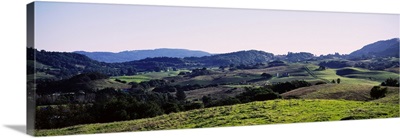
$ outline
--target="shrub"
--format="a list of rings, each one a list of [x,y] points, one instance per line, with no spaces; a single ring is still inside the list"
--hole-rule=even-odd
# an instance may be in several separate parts
[[[261,76],[266,79],[269,79],[273,77],[271,74],[266,73],[262,73]]]
[[[371,89],[370,94],[371,98],[376,99],[382,98],[385,97],[385,96],[387,92],[387,88],[382,88],[379,86],[375,86]]]
[[[390,78],[389,77],[386,81],[381,83],[381,86],[400,86],[398,80],[396,79]]]

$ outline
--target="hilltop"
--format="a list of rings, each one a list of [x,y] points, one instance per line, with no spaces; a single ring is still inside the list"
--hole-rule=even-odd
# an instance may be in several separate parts
[[[399,42],[399,38],[393,38],[393,39],[377,41],[377,42],[370,44],[367,45],[360,49],[353,52],[348,55],[351,57],[360,57],[365,56],[370,57],[374,56],[379,57],[399,57],[399,46],[400,48]]]

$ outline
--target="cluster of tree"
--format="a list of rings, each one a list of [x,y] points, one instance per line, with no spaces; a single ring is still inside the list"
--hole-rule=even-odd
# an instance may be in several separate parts
[[[36,123],[35,125],[37,129],[48,129],[65,127],[79,124],[96,123],[101,123],[136,119],[153,117],[158,115],[201,108],[204,107],[202,103],[189,102],[185,100],[186,94],[182,91],[178,91],[175,96],[168,93],[160,93],[148,92],[144,93],[128,92],[124,92],[110,88],[106,88],[96,92],[95,102],[88,104],[69,104],[54,106],[39,106],[36,112]]]
[[[273,77],[271,74],[266,73],[262,73],[261,76],[261,77],[265,79],[269,79]]]
[[[354,66],[356,67],[368,69],[373,70],[383,70],[389,68],[395,67],[399,67],[399,63],[398,61],[394,61],[389,58],[379,58],[375,60],[374,60],[371,62],[366,62],[360,61],[355,63]]]
[[[380,84],[382,85],[380,86],[388,86],[399,87],[400,85],[398,79],[390,78],[389,78]]]
[[[263,63],[257,63],[253,64],[238,64],[240,65],[231,64],[228,66],[220,66],[220,69],[223,70],[228,67],[229,67],[229,70],[234,71],[232,70],[243,69],[258,69],[267,67],[267,65]]]
[[[309,60],[315,57],[314,56],[312,53],[304,52],[295,53],[291,52],[287,52],[289,53],[286,56],[286,60],[290,62],[297,62]]]
[[[256,101],[271,100],[280,98],[279,94],[286,85],[278,84],[266,87],[254,88],[246,88],[244,92],[233,97],[214,100],[210,96],[205,96],[202,98],[202,102],[192,102],[186,101],[186,95],[185,91],[207,87],[214,87],[217,85],[210,85],[204,86],[196,84],[195,85],[179,86],[169,86],[167,82],[163,80],[151,80],[140,83],[131,83],[133,88],[137,88],[127,92],[126,92],[112,88],[107,88],[100,90],[96,90],[91,94],[94,94],[92,102],[71,104],[71,102],[56,107],[52,106],[44,106],[38,107],[37,116],[36,128],[43,129],[57,128],[80,124],[93,123],[100,123],[153,117],[158,115],[208,107],[227,105]],[[93,72],[92,74],[84,74],[71,78],[75,81],[84,82],[85,78],[94,79],[99,79],[107,77]],[[309,86],[309,83],[302,81],[292,81],[285,84],[290,84],[290,88],[294,89],[295,88]],[[151,91],[144,92],[144,89],[151,87],[156,87]],[[175,95],[170,94],[175,91]]]
[[[94,90],[90,84],[90,82],[94,80],[105,79],[109,78],[109,76],[96,72],[90,72],[88,73],[83,73],[72,77],[68,79],[58,80],[44,80],[37,82],[37,94],[41,95],[46,94],[51,94],[57,92],[63,93],[72,92],[84,91],[87,92],[93,92]]]
[[[207,68],[204,67],[200,69],[193,69],[191,73],[188,75],[191,77],[200,76],[205,75],[209,75],[210,73],[209,69],[208,71]]]
[[[239,94],[234,97],[229,97],[217,100],[214,100],[212,97],[208,96],[204,96],[202,97],[202,101],[205,107],[211,107],[218,106],[231,105],[256,101],[260,101],[271,100],[281,98],[281,97],[278,93],[274,92],[270,89],[265,87],[255,88],[251,88],[247,87],[243,93]]]
[[[385,97],[387,92],[387,88],[385,87],[386,88],[382,88],[379,86],[375,86],[371,89],[370,94],[371,98],[376,99],[377,99]]]
[[[156,72],[173,70],[177,68],[183,68],[188,67],[187,65],[189,61],[185,61],[187,60],[181,58],[165,57],[155,57],[153,58],[148,58],[140,60],[125,62],[119,64],[122,64],[124,66],[132,66],[136,68],[139,72],[150,72],[154,71]]]
[[[261,51],[254,50],[251,50],[247,51],[241,51],[223,54],[218,54],[209,56],[199,57],[191,57],[183,58],[190,61],[199,63],[205,66],[228,66],[231,64],[238,64],[238,65],[242,64],[246,65],[260,63],[266,62],[272,59],[273,59],[274,55],[271,53],[269,53]]]
[[[190,72],[181,72],[177,75],[180,75],[190,77],[194,77],[198,76],[207,75],[211,74],[211,72],[209,69],[208,71],[206,67],[202,67],[204,68],[198,68],[194,69]]]
[[[271,85],[268,86],[269,88],[275,92],[279,93],[279,94],[287,92],[301,87],[306,87],[311,86],[311,83],[308,82],[303,80],[294,80],[290,82],[281,82]]]
[[[346,61],[338,60],[333,60],[331,61],[324,61],[319,63],[319,66],[322,66],[332,68],[340,68],[352,66]]]
[[[274,60],[274,61],[268,63],[268,67],[282,66],[286,66],[286,64],[282,61],[278,60]]]
[[[320,55],[317,59],[318,60],[334,59],[340,59],[348,57],[346,55],[342,55],[336,52],[335,53],[335,54]]]

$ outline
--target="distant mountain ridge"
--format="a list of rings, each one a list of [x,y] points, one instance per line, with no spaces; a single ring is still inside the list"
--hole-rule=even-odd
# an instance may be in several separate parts
[[[178,49],[160,48],[162,49],[146,50],[122,51],[122,52],[115,53],[111,52],[95,52],[77,51],[73,52],[76,53],[81,54],[98,61],[110,63],[123,62],[139,60],[147,58],[160,57],[174,57],[178,58],[191,57],[198,57],[207,56],[211,55],[211,54],[207,52],[201,51],[182,49]]]
[[[375,42],[376,43],[369,44],[360,49],[353,52],[348,55],[351,57],[368,57],[372,56],[379,57],[399,57],[399,53],[400,47],[399,42],[399,38],[392,38],[394,39],[383,40]]]

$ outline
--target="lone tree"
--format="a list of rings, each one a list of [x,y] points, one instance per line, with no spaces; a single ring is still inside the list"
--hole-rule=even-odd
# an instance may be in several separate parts
[[[339,77],[336,82],[337,82],[339,85],[341,81]]]
[[[333,83],[336,83],[335,80],[330,81]]]
[[[176,94],[177,100],[182,101],[184,101],[186,99],[186,95],[184,91],[182,90],[178,90]]]
[[[379,86],[375,86],[371,89],[370,94],[371,98],[376,99],[382,98],[385,97],[385,96],[387,92],[387,88],[385,87],[386,88],[382,88]]]

